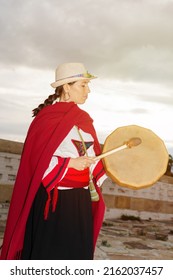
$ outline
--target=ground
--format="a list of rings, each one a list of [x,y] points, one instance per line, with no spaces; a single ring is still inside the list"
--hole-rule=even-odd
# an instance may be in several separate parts
[[[173,260],[173,221],[156,221],[148,220],[150,221],[132,220],[120,220],[109,221],[105,221],[102,227],[97,244],[95,255],[95,259],[99,259],[102,260],[104,259],[111,260]]]
[[[127,220],[118,219],[113,221],[106,220],[103,224],[98,240],[95,253],[94,259],[99,260],[165,260],[173,260],[173,221],[157,221],[149,220],[145,221],[141,220],[135,220],[131,219]],[[5,221],[0,221],[0,246],[2,243],[3,234],[5,226]]]

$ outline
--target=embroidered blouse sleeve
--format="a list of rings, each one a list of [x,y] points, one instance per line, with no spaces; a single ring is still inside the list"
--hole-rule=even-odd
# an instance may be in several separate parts
[[[99,187],[101,187],[101,186],[107,177],[107,176],[104,169],[103,164],[101,160],[98,161],[90,167],[90,170],[92,174],[94,183]]]
[[[42,182],[45,187],[48,188],[52,189],[56,184],[62,180],[65,175],[67,171],[67,168],[70,158],[63,158],[59,156],[53,156],[50,162],[49,166],[44,174],[43,179],[42,177]]]

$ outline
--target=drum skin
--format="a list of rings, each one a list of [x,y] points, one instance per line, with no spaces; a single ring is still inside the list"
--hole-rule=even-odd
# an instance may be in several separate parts
[[[138,189],[147,187],[152,185],[157,182],[162,175],[166,172],[168,163],[169,157],[167,150],[164,143],[155,133],[150,130],[146,128],[135,125],[126,126],[120,127],[113,131],[106,139],[103,148],[103,153],[123,145],[130,139],[134,137],[139,137],[142,141],[140,145],[130,148],[126,148],[104,158],[103,161],[107,175],[116,183],[121,186],[133,189]]]

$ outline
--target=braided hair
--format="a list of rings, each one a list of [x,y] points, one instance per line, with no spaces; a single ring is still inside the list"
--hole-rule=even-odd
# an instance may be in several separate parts
[[[60,86],[55,89],[55,93],[51,95],[49,95],[47,99],[44,101],[45,102],[41,104],[36,108],[32,110],[33,114],[32,117],[34,117],[45,107],[49,105],[52,105],[53,103],[56,99],[61,97],[63,92],[63,85]],[[71,82],[67,84],[72,85],[76,82]]]
[[[33,114],[32,117],[34,117],[45,107],[49,105],[52,105],[55,100],[60,97],[61,97],[63,90],[63,86],[60,86],[55,89],[55,93],[51,95],[49,95],[47,99],[44,101],[45,102],[41,104],[36,108],[32,110]]]

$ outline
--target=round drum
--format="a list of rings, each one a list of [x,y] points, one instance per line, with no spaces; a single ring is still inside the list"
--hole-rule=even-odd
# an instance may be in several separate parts
[[[106,139],[103,148],[103,153],[104,153],[117,147],[121,146],[130,139],[134,137],[138,137],[142,141],[140,145],[130,148],[126,148],[104,158],[103,161],[107,175],[115,182],[119,185],[133,189],[138,189],[150,186],[157,182],[160,177],[166,172],[169,156],[167,150],[163,141],[154,133],[150,130],[136,125],[131,125],[118,128],[109,135]]]

